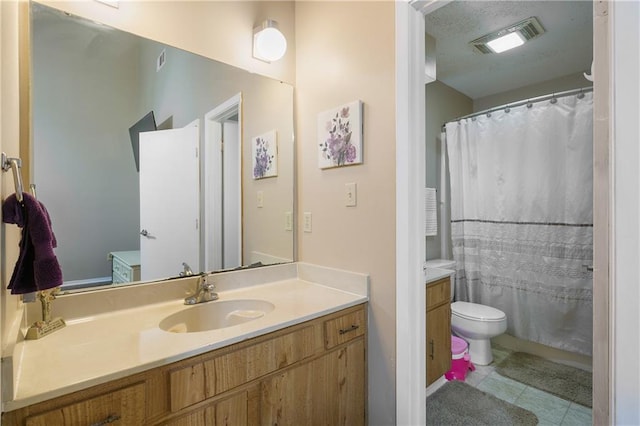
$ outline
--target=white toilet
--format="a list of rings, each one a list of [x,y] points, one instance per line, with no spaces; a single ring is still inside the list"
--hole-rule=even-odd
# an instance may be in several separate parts
[[[454,333],[468,342],[471,360],[474,364],[487,365],[491,363],[493,359],[490,339],[505,332],[507,324],[506,314],[500,310],[484,305],[460,301],[451,303],[451,328]],[[455,261],[451,260],[436,259],[425,262],[427,267],[455,270]],[[451,296],[453,302],[454,290],[455,275],[452,275]]]

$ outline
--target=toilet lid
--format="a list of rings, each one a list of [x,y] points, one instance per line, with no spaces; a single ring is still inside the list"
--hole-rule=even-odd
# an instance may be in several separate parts
[[[505,319],[506,317],[505,313],[498,309],[493,308],[489,306],[473,303],[457,301],[451,304],[452,314],[465,319],[485,321],[500,321]]]

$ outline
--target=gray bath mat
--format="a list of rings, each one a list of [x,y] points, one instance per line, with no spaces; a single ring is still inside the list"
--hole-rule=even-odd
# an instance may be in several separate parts
[[[452,381],[445,384],[433,394],[426,399],[426,425],[466,426],[485,425],[497,426],[506,425],[510,426],[515,425],[538,425],[538,420],[536,415],[529,411],[502,400],[459,381]]]
[[[496,372],[503,376],[507,377],[557,396],[563,399],[571,401],[587,407],[592,407],[592,373],[576,368],[552,362],[534,355],[518,352],[512,354],[496,365]]]

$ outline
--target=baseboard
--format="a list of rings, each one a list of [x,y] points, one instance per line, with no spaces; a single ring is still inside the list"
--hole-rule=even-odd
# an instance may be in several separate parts
[[[535,342],[527,341],[507,334],[503,334],[491,339],[492,342],[513,351],[523,352],[538,356],[561,364],[567,365],[588,371],[592,371],[592,358],[587,356],[557,349]]]

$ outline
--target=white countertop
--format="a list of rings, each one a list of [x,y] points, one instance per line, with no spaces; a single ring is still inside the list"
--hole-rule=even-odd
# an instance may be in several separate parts
[[[441,279],[450,276],[454,274],[454,271],[446,269],[438,268],[434,268],[428,267],[425,268],[424,277],[425,284],[427,284]]]
[[[366,302],[369,297],[326,285],[314,283],[297,277],[280,281],[218,292],[220,300],[247,299],[261,299],[276,305],[273,311],[258,319],[227,328],[193,333],[172,333],[161,330],[157,324],[166,316],[189,307],[180,299],[112,312],[100,313],[94,316],[73,318],[67,321],[67,327],[39,340],[17,342],[15,354],[18,366],[14,380],[14,399],[5,402],[4,410],[9,411],[190,357],[261,335]]]

